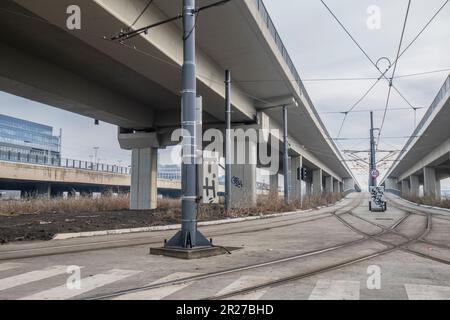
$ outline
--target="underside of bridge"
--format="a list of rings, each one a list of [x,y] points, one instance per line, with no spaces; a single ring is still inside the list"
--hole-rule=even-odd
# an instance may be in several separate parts
[[[398,194],[411,195],[416,197],[421,195],[439,199],[441,196],[441,180],[450,177],[450,128],[449,124],[450,114],[450,75],[442,87],[420,124],[416,129],[412,137],[407,143],[404,149],[386,176],[383,182],[387,189],[392,191]]]
[[[5,0],[0,3],[0,90],[119,126],[119,139],[125,148],[133,150],[134,175],[131,193],[143,195],[132,203],[132,207],[145,209],[156,206],[155,170],[158,162],[154,151],[174,144],[170,137],[173,130],[179,128],[181,122],[180,101],[182,53],[181,25],[179,21],[152,29],[146,34],[121,43],[109,40],[116,32],[129,27],[148,2],[143,0],[94,0],[59,1]],[[230,69],[232,76],[232,119],[234,127],[282,130],[282,109],[272,108],[275,101],[289,97],[294,98],[299,105],[288,110],[288,128],[291,162],[306,168],[311,173],[306,184],[307,194],[338,190],[349,191],[355,188],[353,177],[318,116],[294,68],[280,39],[274,36],[274,30],[269,30],[267,21],[256,1],[245,0],[231,2],[201,14],[196,24],[197,44],[198,95],[202,96],[203,126],[223,129],[224,116],[224,71]],[[181,1],[156,0],[133,28],[138,28],[178,15],[181,10]],[[82,30],[67,30],[67,7],[75,4],[82,9]],[[253,195],[256,164],[234,171],[249,183],[248,192]],[[301,189],[296,170],[290,168],[291,184],[296,193]],[[203,1],[203,6],[215,1]],[[241,202],[252,204],[254,200]],[[281,133],[275,138],[282,140]],[[237,198],[244,199],[241,193]]]

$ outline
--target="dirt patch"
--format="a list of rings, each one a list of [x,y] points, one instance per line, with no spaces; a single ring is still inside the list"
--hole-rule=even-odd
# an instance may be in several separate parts
[[[181,201],[173,199],[158,199],[158,210],[134,211],[127,210],[129,200],[127,196],[119,197],[107,197],[97,200],[86,198],[65,200],[61,199],[29,199],[25,201],[14,201],[0,202],[0,245],[10,242],[40,240],[51,240],[56,233],[70,233],[135,228],[176,224],[180,223],[181,211]],[[280,196],[260,196],[256,207],[247,209],[234,210],[226,213],[222,205],[199,205],[198,221],[209,221],[232,218],[253,216],[315,208],[338,202],[343,196],[339,194],[329,194],[324,196],[310,197],[305,199],[302,204],[293,200],[288,206]]]
[[[26,214],[7,216],[0,216],[0,244],[17,241],[44,240],[50,240],[56,233],[68,233],[92,231],[121,229],[168,225],[180,223],[180,219],[181,213],[179,208],[164,208],[160,209],[143,211],[110,211],[90,213],[52,213]],[[227,217],[222,207],[218,206],[214,206],[204,210],[199,218],[200,221],[207,221],[223,219]]]

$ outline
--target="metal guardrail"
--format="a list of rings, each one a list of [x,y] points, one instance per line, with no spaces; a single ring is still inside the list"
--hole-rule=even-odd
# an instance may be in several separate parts
[[[22,154],[19,152],[6,151],[0,149],[0,160],[21,163],[59,167],[68,168],[73,168],[92,171],[122,174],[130,174],[132,170],[128,167],[113,165],[101,163],[96,163],[85,161],[63,158],[48,157],[44,155],[38,155]]]
[[[256,6],[262,18],[266,23],[266,25],[274,40],[278,48],[293,76],[295,81],[298,85],[300,90],[300,94],[303,95],[306,100],[310,106],[315,112],[314,104],[309,96],[297,70],[283,42],[282,41],[280,36],[262,0],[253,0],[256,4]],[[325,134],[327,138],[331,139],[329,133],[322,120],[319,116],[315,116]],[[337,154],[343,159],[342,155],[339,150],[339,149],[333,140],[330,140]]]

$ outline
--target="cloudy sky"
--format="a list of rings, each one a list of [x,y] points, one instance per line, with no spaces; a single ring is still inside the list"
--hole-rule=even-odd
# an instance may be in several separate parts
[[[336,81],[309,81],[316,79],[368,77],[378,77],[379,73],[344,32],[319,0],[265,0],[266,5],[291,57],[305,82],[307,90],[332,137],[337,137],[344,115],[332,112],[348,110],[363,94],[373,84],[374,80]],[[99,147],[99,158],[102,162],[129,164],[130,153],[119,149],[116,137],[116,127],[106,124],[94,125],[93,120],[16,97],[0,92],[0,112],[9,115],[50,125],[55,128],[55,133],[63,128],[63,157],[87,160],[92,156],[94,147]],[[326,0],[327,4],[374,61],[384,57],[395,60],[408,1],[404,0]],[[450,6],[449,4],[399,60],[397,71],[398,76],[444,69],[450,69]],[[429,107],[449,72],[447,71],[425,75],[395,79],[394,84],[404,96],[415,107]],[[410,135],[414,127],[414,111],[406,109],[388,111],[379,148],[391,150],[401,149],[406,140],[397,138]],[[369,112],[354,112],[349,115],[340,137],[350,140],[338,140],[339,147],[345,149],[368,150]],[[405,48],[446,0],[413,0],[411,6],[403,44]],[[358,106],[354,111],[379,110],[375,114],[375,127],[381,126],[388,88],[387,81],[380,81],[373,91]],[[367,11],[375,7],[380,11],[380,29],[368,28],[368,19],[373,18]],[[409,108],[408,104],[393,90],[389,108]],[[366,171],[355,171],[361,183],[366,185],[367,175]],[[421,118],[426,109],[418,109],[417,123]],[[162,152],[162,162],[169,158]]]

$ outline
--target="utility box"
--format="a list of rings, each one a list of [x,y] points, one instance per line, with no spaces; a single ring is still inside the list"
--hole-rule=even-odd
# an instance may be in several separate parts
[[[385,190],[384,187],[380,186],[378,187],[370,187],[369,189],[371,198],[369,202],[369,210],[373,212],[378,211],[385,212],[387,209],[387,203],[385,200],[384,194]]]

